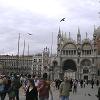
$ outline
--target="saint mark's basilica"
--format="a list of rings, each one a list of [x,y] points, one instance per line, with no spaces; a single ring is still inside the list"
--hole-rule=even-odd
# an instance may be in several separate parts
[[[80,29],[78,27],[77,37],[77,41],[73,40],[70,36],[70,34],[68,38],[66,36],[66,32],[65,34],[61,32],[60,27],[59,29],[57,39],[57,54],[56,56],[52,56],[51,59],[52,72],[52,76],[54,79],[61,78],[65,75],[66,75],[71,78],[76,79],[89,79],[87,80],[95,79],[99,78],[100,74],[100,26],[97,28],[94,27],[93,37],[90,41],[90,39],[86,37],[86,38],[82,40],[81,37]]]

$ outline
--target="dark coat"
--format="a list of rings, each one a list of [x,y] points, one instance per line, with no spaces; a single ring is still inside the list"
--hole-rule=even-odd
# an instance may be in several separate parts
[[[38,92],[36,87],[34,87],[30,92],[28,87],[28,89],[26,93],[26,100],[38,100]]]
[[[98,93],[98,99],[100,100],[100,88],[99,86]]]

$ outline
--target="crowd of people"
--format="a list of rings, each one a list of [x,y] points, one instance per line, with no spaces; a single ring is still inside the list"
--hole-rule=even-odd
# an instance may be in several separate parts
[[[98,95],[97,93],[98,100],[100,100],[100,95],[99,80],[94,81],[93,78],[91,81],[83,80],[70,79],[66,76],[65,75],[63,80],[57,79],[53,81],[48,80],[48,76],[45,74],[40,78],[36,77],[38,76],[32,75],[34,76],[30,75],[24,75],[26,76],[21,75],[18,75],[14,74],[10,76],[1,75],[0,78],[0,94],[1,100],[5,100],[6,95],[8,95],[9,99],[10,100],[19,100],[19,89],[21,88],[23,89],[25,94],[26,100],[49,100],[49,93],[51,96],[51,100],[53,100],[53,93],[51,89],[52,86],[55,92],[55,90],[58,90],[59,92],[59,96],[60,100],[69,100],[69,96],[71,91],[74,94],[78,93],[77,92],[77,87],[80,85],[81,88],[85,88],[87,86],[85,85],[91,84],[91,88],[93,89],[94,88],[94,84],[96,84],[98,88]]]

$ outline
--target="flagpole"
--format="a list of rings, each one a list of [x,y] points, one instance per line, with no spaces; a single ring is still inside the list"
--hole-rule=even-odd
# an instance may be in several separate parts
[[[52,52],[53,40],[53,33],[52,31],[51,43],[51,59],[52,57]],[[53,72],[53,68],[52,70],[51,77],[52,81],[54,79]]]
[[[20,34],[19,32],[18,41],[18,49],[17,60],[17,74],[19,71],[18,72],[19,63],[19,50],[20,38]]]
[[[52,52],[53,40],[53,33],[52,31],[52,35],[51,46],[51,55],[52,57]]]
[[[23,51],[23,55],[24,57],[25,49],[25,41],[24,39],[24,44]]]
[[[19,57],[19,48],[20,38],[20,34],[19,32],[18,43],[18,54],[17,54]]]
[[[28,57],[29,55],[29,42],[28,44]]]
[[[28,45],[28,57],[30,52],[29,51],[30,47],[29,49],[29,42]],[[33,34],[30,33],[26,33],[30,36]]]

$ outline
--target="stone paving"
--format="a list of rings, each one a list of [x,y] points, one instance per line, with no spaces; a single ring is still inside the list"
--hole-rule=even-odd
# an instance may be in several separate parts
[[[80,86],[78,86],[78,90],[76,94],[71,93],[73,92],[70,93],[70,97],[69,100],[98,100],[96,96],[95,96],[97,93],[98,87],[94,86],[93,90],[92,88],[91,90],[91,86],[89,85],[84,88],[80,88]],[[60,100],[59,97],[59,91],[55,89],[52,88],[54,100]],[[25,96],[23,91],[21,88],[20,93],[20,100],[25,100]],[[7,95],[5,100],[8,100],[8,96]],[[51,100],[50,97],[49,100]]]

